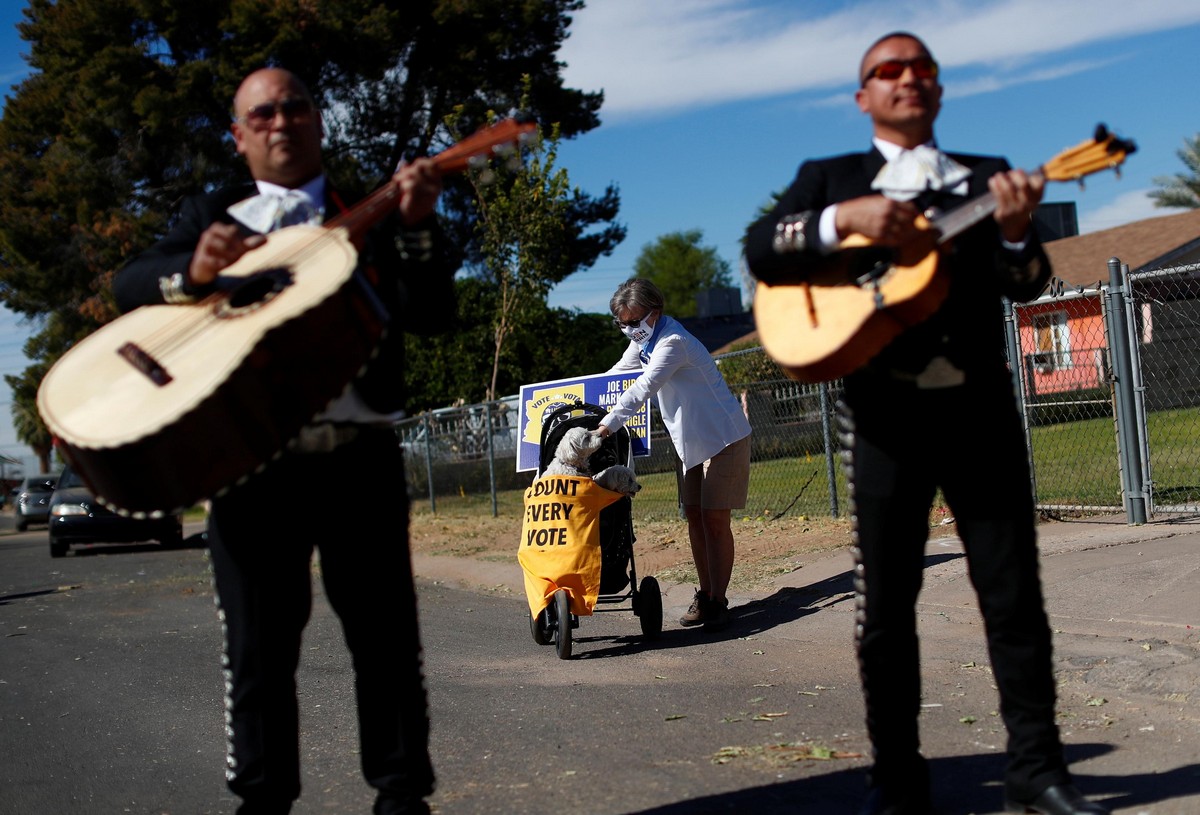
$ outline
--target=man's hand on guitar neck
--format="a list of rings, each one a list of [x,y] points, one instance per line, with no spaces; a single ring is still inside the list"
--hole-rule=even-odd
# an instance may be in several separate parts
[[[410,163],[402,163],[393,178],[400,192],[400,198],[398,208],[403,222],[408,226],[414,226],[432,215],[443,186],[441,173],[434,161],[428,158],[419,158]]]
[[[188,283],[194,287],[202,287],[212,283],[221,271],[235,262],[247,252],[262,245],[266,240],[265,236],[257,234],[243,237],[238,226],[234,224],[214,223],[202,233],[188,270]]]
[[[997,203],[993,216],[999,226],[1004,239],[1010,243],[1021,243],[1028,238],[1033,213],[1043,197],[1045,178],[1039,173],[1028,174],[1019,168],[1003,173],[997,173],[988,179],[989,190]]]

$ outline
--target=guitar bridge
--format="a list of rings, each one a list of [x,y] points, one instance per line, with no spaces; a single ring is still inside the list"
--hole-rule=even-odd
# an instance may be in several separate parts
[[[174,379],[161,364],[151,355],[132,342],[127,342],[120,347],[117,353],[156,385],[161,387],[170,383]]]

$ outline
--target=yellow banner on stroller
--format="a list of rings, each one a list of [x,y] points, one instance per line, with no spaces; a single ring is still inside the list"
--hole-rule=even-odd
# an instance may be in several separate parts
[[[525,493],[523,522],[518,558],[524,572],[524,583],[532,616],[536,616],[546,607],[557,589],[564,589],[571,595],[570,612],[577,615],[591,615],[599,594],[601,567],[600,532],[600,510],[621,499],[623,494],[602,488],[589,477],[551,475],[535,480]]]

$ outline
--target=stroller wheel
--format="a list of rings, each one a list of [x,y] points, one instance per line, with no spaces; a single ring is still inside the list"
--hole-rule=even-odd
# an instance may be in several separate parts
[[[657,639],[661,635],[663,619],[663,609],[661,591],[657,580],[652,576],[647,576],[641,581],[637,609],[642,632],[644,637],[649,640]]]
[[[565,590],[559,589],[554,596],[554,604],[556,621],[555,632],[555,644],[558,657],[563,660],[570,658],[572,650],[572,629],[570,609],[570,596]]]
[[[551,615],[550,605],[537,614],[530,616],[530,627],[532,636],[535,643],[539,645],[548,645],[551,641],[550,633]]]

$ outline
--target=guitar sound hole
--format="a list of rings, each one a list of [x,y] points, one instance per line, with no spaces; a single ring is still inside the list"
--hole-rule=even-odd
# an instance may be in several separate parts
[[[287,268],[279,267],[261,271],[238,281],[229,288],[227,297],[218,308],[218,317],[234,317],[260,308],[293,283],[293,275]]]

